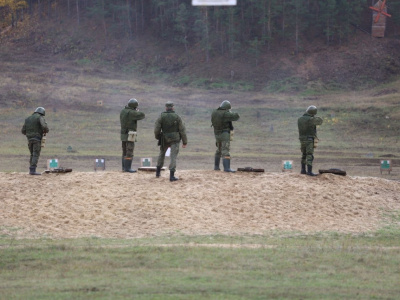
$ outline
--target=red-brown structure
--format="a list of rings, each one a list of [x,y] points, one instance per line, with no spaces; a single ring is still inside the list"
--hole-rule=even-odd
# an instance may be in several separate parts
[[[391,17],[391,15],[387,13],[387,11],[386,0],[380,1],[382,0],[379,0],[374,6],[370,6],[370,9],[373,10],[373,19],[371,35],[374,37],[384,37],[386,25],[386,17]]]

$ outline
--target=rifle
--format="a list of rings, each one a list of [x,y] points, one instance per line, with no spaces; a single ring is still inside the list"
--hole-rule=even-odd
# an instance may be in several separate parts
[[[234,129],[232,122],[233,121],[229,121],[230,136],[230,141],[233,141]]]
[[[164,133],[160,132],[157,145],[159,146],[163,146],[163,134]]]

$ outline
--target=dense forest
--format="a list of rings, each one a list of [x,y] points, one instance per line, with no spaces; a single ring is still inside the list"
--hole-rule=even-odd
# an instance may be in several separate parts
[[[110,35],[128,39],[144,34],[150,34],[167,39],[183,46],[187,49],[192,45],[199,45],[208,59],[210,52],[228,53],[233,56],[237,50],[244,46],[255,56],[262,46],[270,47],[274,42],[282,40],[294,40],[296,53],[301,50],[301,38],[323,38],[327,45],[341,43],[347,40],[355,26],[359,26],[365,13],[370,5],[377,1],[371,0],[238,0],[236,6],[220,6],[206,7],[192,6],[190,0],[30,0],[0,0],[0,6],[1,26],[18,26],[18,22],[22,20],[27,16],[38,15],[50,18],[58,18],[65,14],[69,17],[75,19],[77,26],[87,19],[98,23],[101,27],[105,36]],[[391,0],[389,4],[388,11],[394,15],[389,21],[395,25],[400,25],[400,1]]]
[[[209,62],[214,56],[232,60],[245,56],[252,62],[252,67],[257,68],[264,54],[276,53],[290,45],[290,53],[295,56],[303,52],[307,45],[318,43],[330,48],[345,45],[356,33],[367,34],[371,31],[372,13],[368,6],[376,4],[377,0],[238,0],[236,6],[191,6],[191,0],[0,0],[0,28],[3,32],[19,26],[23,22],[29,19],[47,21],[49,28],[61,27],[65,24],[78,30],[85,31],[96,30],[96,37],[108,42],[113,41],[135,41],[145,37],[150,37],[160,42],[167,43],[178,49],[187,66],[189,60],[193,61],[193,50],[203,62]],[[387,12],[393,16],[387,19],[386,36],[397,39],[400,35],[400,0],[389,0],[387,4]],[[162,60],[168,63],[168,54]]]

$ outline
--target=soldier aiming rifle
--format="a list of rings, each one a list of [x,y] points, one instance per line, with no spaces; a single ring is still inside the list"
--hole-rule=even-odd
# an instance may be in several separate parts
[[[317,143],[318,139],[316,126],[322,124],[323,122],[322,118],[316,116],[317,112],[317,107],[311,104],[307,109],[303,116],[298,119],[299,140],[300,140],[302,156],[301,159],[301,174],[305,174],[311,176],[318,176],[312,172],[312,166],[314,158],[314,148],[316,148]],[[307,165],[307,170],[305,169]]]
[[[236,172],[230,168],[231,157],[230,154],[230,143],[233,133],[233,126],[232,122],[240,119],[239,113],[231,112],[231,104],[228,100],[224,100],[217,109],[213,110],[211,117],[212,127],[214,128],[214,132],[216,143],[217,149],[215,153],[215,159],[214,170],[220,170],[220,162],[221,156],[223,159],[223,166],[225,172]]]

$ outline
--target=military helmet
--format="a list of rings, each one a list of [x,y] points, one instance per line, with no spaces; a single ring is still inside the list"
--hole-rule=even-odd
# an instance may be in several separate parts
[[[220,105],[220,108],[225,109],[231,109],[231,104],[228,100],[224,100]]]
[[[137,108],[139,103],[138,102],[136,99],[133,98],[129,100],[128,103],[128,107],[133,108]]]
[[[306,113],[310,114],[311,115],[316,115],[317,113],[317,107],[313,105],[312,105],[308,107],[306,111]]]
[[[167,101],[165,105],[167,107],[174,107],[174,103],[171,101]]]
[[[45,116],[45,109],[42,107],[37,107],[35,111],[33,112],[38,113],[42,115]]]

